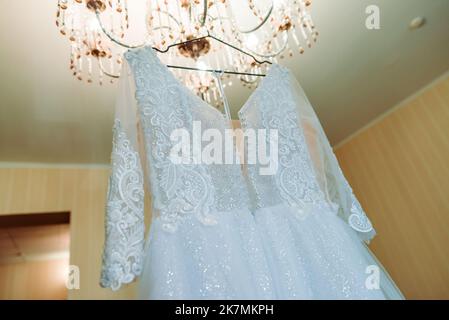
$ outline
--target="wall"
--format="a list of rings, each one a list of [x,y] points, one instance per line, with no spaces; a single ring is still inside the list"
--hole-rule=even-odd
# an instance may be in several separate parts
[[[67,266],[68,262],[67,259],[57,259],[59,260],[38,261],[34,261],[19,263],[0,264],[0,300],[9,299],[43,299],[58,300],[67,299],[67,289],[64,283],[66,276]]]
[[[70,231],[71,235],[70,250],[70,264],[80,266],[80,290],[69,290],[69,299],[109,299],[113,298],[122,299],[134,297],[135,284],[128,286],[124,289],[114,293],[110,290],[101,288],[98,284],[99,280],[101,261],[101,255],[104,238],[104,207],[107,189],[107,181],[109,170],[105,168],[71,168],[67,167],[55,168],[0,168],[0,214],[54,212],[71,211]]]
[[[430,87],[401,104],[398,108],[336,148],[336,153],[342,168],[357,195],[376,227],[378,235],[370,246],[403,291],[406,297],[416,299],[449,299],[449,77],[445,76]]]

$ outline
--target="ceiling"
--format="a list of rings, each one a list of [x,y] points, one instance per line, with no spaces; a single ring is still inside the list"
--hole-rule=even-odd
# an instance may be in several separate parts
[[[318,43],[304,55],[280,61],[291,68],[306,91],[332,143],[336,143],[347,137],[449,69],[449,0],[342,0],[338,1],[314,0],[312,7],[314,20],[320,32]],[[57,1],[25,1],[3,0],[1,4],[0,21],[0,161],[9,162],[75,163],[104,164],[109,162],[112,134],[113,110],[116,85],[85,84],[74,79],[68,69],[69,46],[67,40],[60,36],[54,24]],[[227,95],[234,113],[251,92],[236,83],[227,90]],[[368,30],[365,26],[365,8],[373,3],[380,7],[381,30]],[[428,23],[421,29],[410,31],[407,24],[416,16],[424,16]]]

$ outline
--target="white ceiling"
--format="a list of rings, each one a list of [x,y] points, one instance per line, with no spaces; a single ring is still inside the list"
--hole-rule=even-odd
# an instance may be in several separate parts
[[[282,62],[294,71],[312,102],[332,143],[336,143],[362,127],[449,69],[449,0],[342,0],[338,1],[314,0],[312,7],[314,20],[320,32],[319,40],[316,46],[305,54]],[[79,163],[108,163],[111,146],[111,131],[115,90],[115,85],[100,86],[82,83],[72,78],[68,68],[69,46],[66,39],[60,36],[54,24],[57,0],[47,1],[27,0],[23,1],[1,0],[0,10],[0,161],[12,162]],[[365,7],[376,3],[381,9],[381,30],[371,31],[365,28]],[[239,107],[250,93],[237,83],[227,91],[231,105]],[[428,22],[423,28],[415,31],[408,30],[408,23],[416,16],[425,16]]]

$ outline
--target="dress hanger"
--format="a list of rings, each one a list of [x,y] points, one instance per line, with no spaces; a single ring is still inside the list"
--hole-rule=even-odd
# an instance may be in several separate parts
[[[168,46],[164,49],[160,49],[155,47],[151,47],[156,51],[161,53],[165,53],[169,51],[173,47],[174,47],[190,43],[204,39],[209,38],[213,39],[219,42],[252,58],[254,62],[260,65],[265,63],[268,64],[272,64],[272,62],[268,60],[261,60],[257,59],[254,55],[223,40],[218,38],[211,34],[207,30],[207,35],[193,39],[188,40],[181,42],[175,43]],[[261,76],[265,76],[265,74],[261,74],[249,73],[233,71],[224,70],[208,69],[203,69],[191,67],[179,66],[167,65],[167,67],[181,69],[202,71],[211,72],[215,74],[234,74],[238,75]]]
[[[213,39],[223,44],[248,56],[252,58],[254,62],[260,65],[263,64],[272,64],[272,62],[268,60],[260,60],[250,53],[227,42],[214,36],[207,31],[207,35],[200,37],[176,43],[171,44],[164,49],[160,49],[152,46],[152,49],[158,52],[163,53],[167,53],[171,48],[190,43],[204,39],[209,38]],[[242,75],[264,77],[266,74],[261,74],[245,72],[232,71],[228,70],[210,69],[205,69],[192,67],[173,65],[167,65],[167,67],[171,68],[187,70],[201,71],[206,72],[210,72],[215,74],[227,74]],[[126,44],[117,39],[108,32],[103,25],[100,18],[100,13],[97,9],[96,13],[97,19],[102,30],[105,35],[113,42],[119,45],[128,49],[135,49],[140,48],[146,45],[136,45],[134,46]],[[119,77],[105,73],[110,76],[117,77]]]

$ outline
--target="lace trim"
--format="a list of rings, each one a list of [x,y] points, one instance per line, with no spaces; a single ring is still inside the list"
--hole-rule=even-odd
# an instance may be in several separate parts
[[[351,210],[350,208],[351,213],[348,218],[348,222],[351,227],[355,230],[359,232],[366,233],[373,231],[373,226],[371,222],[364,212],[359,202],[356,198],[349,184],[344,177],[345,184],[347,189],[350,194],[351,202]],[[344,174],[340,171],[342,175]]]
[[[338,160],[332,152],[329,156],[332,158],[325,161],[331,161],[335,163],[337,172],[336,174],[331,170],[326,170],[326,178],[328,181],[328,190],[330,199],[338,207],[338,212],[340,212],[340,216],[347,220],[347,222],[353,230],[366,234],[362,237],[368,237],[368,240],[375,236],[375,232],[373,226],[369,219],[366,215],[361,205],[355,196],[351,187],[338,164]],[[341,206],[336,204],[340,202],[344,202]],[[338,186],[338,181],[341,181],[342,185]],[[337,175],[341,176],[337,179],[336,175]],[[370,232],[372,234],[365,235]],[[331,166],[329,163],[327,167]]]
[[[143,175],[138,153],[134,151],[118,119],[116,119],[113,130],[113,149],[111,158],[112,166],[112,172],[109,179],[106,214],[106,237],[104,249],[101,279],[101,287],[109,287],[116,291],[124,284],[129,283],[141,274],[144,242],[144,202]]]

